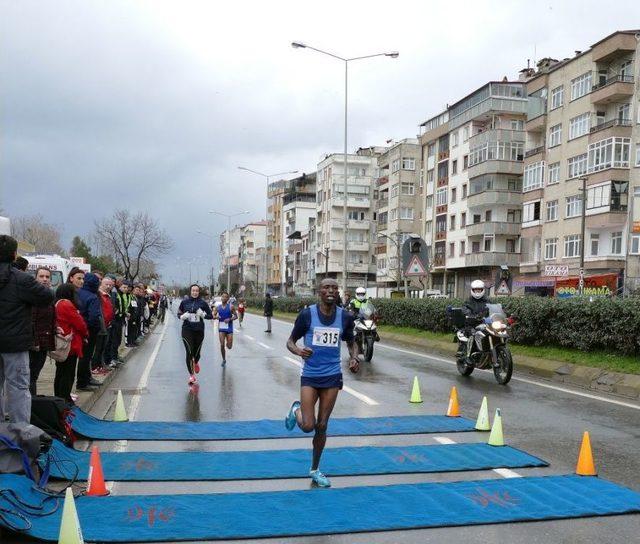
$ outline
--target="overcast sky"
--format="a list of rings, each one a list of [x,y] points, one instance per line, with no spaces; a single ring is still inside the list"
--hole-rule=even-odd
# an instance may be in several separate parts
[[[213,209],[231,213],[248,209],[247,219],[258,220],[265,216],[265,186],[263,180],[236,169],[240,165],[268,173],[290,170],[313,171],[322,153],[342,151],[343,64],[326,56],[289,47],[295,39],[348,57],[397,50],[401,56],[395,60],[384,57],[359,62],[350,67],[350,149],[417,135],[419,124],[490,79],[515,78],[528,59],[571,56],[616,30],[640,27],[639,1],[486,2],[426,1],[309,2],[121,1],[52,1],[0,0],[0,207],[11,216],[39,213],[62,228],[65,247],[74,235],[90,233],[94,219],[110,215],[116,207],[150,211],[173,238],[176,247],[162,265],[165,280],[188,280],[188,267],[178,261],[199,258],[203,265],[191,269],[204,280],[212,242],[194,232],[204,230],[216,236],[226,227],[226,219],[207,213]]]

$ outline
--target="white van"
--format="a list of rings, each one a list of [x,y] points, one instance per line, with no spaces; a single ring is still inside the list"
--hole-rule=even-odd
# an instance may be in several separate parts
[[[48,268],[51,272],[51,284],[54,289],[58,286],[66,281],[69,273],[73,266],[70,260],[67,259],[58,255],[26,255],[25,258],[29,261],[27,272],[34,275],[37,268],[42,267]]]

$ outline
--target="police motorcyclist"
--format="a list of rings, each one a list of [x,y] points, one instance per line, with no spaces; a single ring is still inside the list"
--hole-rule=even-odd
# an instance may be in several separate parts
[[[486,317],[488,308],[487,305],[489,301],[486,295],[485,283],[481,280],[475,280],[471,283],[470,290],[470,296],[463,305],[463,310],[466,316],[471,318],[469,326],[477,324],[481,318]],[[460,341],[458,348],[457,356],[461,357],[465,355],[466,347],[464,343]],[[469,327],[465,327],[465,336],[470,337],[471,331]],[[477,320],[474,324],[474,318]]]
[[[366,289],[363,287],[358,287],[355,292],[355,298],[350,300],[348,309],[356,316],[358,315],[362,306],[367,302]]]

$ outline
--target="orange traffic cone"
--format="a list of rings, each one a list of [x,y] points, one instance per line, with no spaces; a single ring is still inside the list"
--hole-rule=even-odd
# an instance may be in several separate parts
[[[458,399],[457,390],[454,385],[451,390],[449,402],[447,411],[446,415],[449,417],[460,417],[460,412]]]
[[[586,430],[583,435],[583,438],[579,454],[576,470],[576,475],[589,476],[596,476],[597,474],[593,458],[589,434]]]
[[[106,487],[98,447],[93,445],[91,454],[88,481],[86,495],[91,496],[105,496],[109,494],[109,492]]]

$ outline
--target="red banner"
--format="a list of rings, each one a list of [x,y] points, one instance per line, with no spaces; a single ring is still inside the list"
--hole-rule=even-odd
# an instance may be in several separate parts
[[[617,290],[618,274],[614,273],[609,274],[595,275],[584,278],[584,296],[612,296]],[[556,280],[556,296],[559,298],[566,298],[578,295],[579,291],[579,277],[571,277]]]

